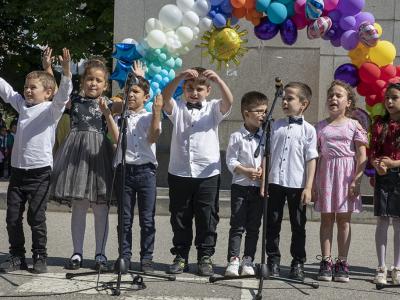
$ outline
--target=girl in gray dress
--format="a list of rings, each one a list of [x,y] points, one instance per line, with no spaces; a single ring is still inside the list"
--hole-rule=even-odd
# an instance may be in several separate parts
[[[99,107],[99,100],[106,97],[101,95],[106,91],[108,84],[108,72],[104,63],[97,58],[87,61],[82,78],[81,86],[82,94],[71,98],[71,131],[55,155],[52,179],[51,195],[54,200],[72,206],[71,229],[74,253],[64,266],[68,269],[77,269],[82,266],[83,245],[86,221],[86,214],[89,207],[91,207],[94,215],[96,248],[95,257],[95,270],[107,268],[107,259],[105,255],[105,247],[108,231],[108,208],[107,201],[111,190],[112,178],[112,146],[106,135],[106,122]],[[109,106],[111,101],[107,99]]]

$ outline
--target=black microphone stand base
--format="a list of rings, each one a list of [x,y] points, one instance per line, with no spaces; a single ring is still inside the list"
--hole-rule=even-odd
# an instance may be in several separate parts
[[[381,284],[377,283],[376,285],[376,289],[379,290],[386,288],[400,288],[400,284]]]
[[[130,270],[126,263],[124,259],[118,258],[114,265],[116,269],[112,270],[103,270],[99,273],[104,274],[118,274],[118,280],[114,282],[112,281],[103,284],[103,288],[112,290],[112,295],[119,296],[121,292],[120,284],[131,284],[131,287],[124,290],[138,290],[145,289],[146,285],[144,284],[142,276],[146,276],[156,278],[160,278],[165,279],[169,281],[176,281],[176,275],[164,275],[151,272],[151,273]],[[100,271],[89,271],[90,272],[72,273],[66,273],[66,279],[71,279],[77,277],[95,275]],[[121,276],[127,274],[134,275],[132,281],[121,281]]]

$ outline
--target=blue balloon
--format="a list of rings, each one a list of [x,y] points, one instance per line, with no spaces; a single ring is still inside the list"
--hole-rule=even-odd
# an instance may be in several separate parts
[[[224,15],[222,14],[216,14],[214,18],[212,19],[213,23],[216,28],[221,28],[225,26],[226,24],[226,19]]]
[[[284,43],[288,45],[292,45],[296,42],[298,34],[297,28],[295,23],[290,19],[286,19],[281,25],[280,28],[280,32],[281,38]]]
[[[225,17],[230,17],[232,13],[233,9],[233,8],[229,0],[224,0],[221,5],[220,7],[222,12],[223,13],[227,16]]]
[[[136,49],[136,45],[132,44],[119,43],[115,44],[115,50],[112,55],[112,57],[125,62],[131,63],[135,60],[142,58],[142,56],[138,53]]]
[[[269,5],[270,5],[271,1],[272,0],[257,0],[256,3],[256,10],[260,12],[266,12]]]
[[[217,6],[221,4],[224,0],[211,0],[210,2],[212,6]]]
[[[268,40],[273,38],[279,31],[279,25],[272,23],[266,16],[261,18],[260,24],[254,27],[254,32],[257,37],[262,40]]]
[[[115,68],[113,72],[110,77],[111,80],[116,80],[121,88],[125,85],[125,83],[127,76],[131,69],[131,63],[126,63],[122,61],[118,60],[115,66]]]
[[[277,2],[274,2],[270,4],[267,9],[267,14],[271,22],[277,24],[281,24],[287,17],[287,11],[286,6],[281,3]]]

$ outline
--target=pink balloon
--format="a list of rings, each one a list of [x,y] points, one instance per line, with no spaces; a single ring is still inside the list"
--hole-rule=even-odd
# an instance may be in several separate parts
[[[298,30],[300,30],[304,28],[308,25],[308,21],[305,16],[305,13],[304,15],[300,14],[296,14],[291,18],[294,23],[295,23]]]
[[[294,7],[296,14],[304,14],[305,12],[305,8],[306,0],[296,0],[295,5],[294,3]]]
[[[324,3],[324,8],[326,11],[330,11],[335,9],[337,7],[339,0],[325,0]]]

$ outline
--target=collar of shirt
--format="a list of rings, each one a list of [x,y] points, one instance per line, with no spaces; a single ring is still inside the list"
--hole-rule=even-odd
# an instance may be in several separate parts
[[[260,127],[256,133],[252,133],[247,130],[243,124],[240,130],[244,138],[246,138],[250,140],[254,138],[256,138],[258,141],[261,138],[262,134],[262,130]]]
[[[139,111],[135,111],[127,110],[126,114],[127,114],[128,117],[135,116],[143,114],[147,112],[146,109],[142,108],[144,109],[142,109]]]

